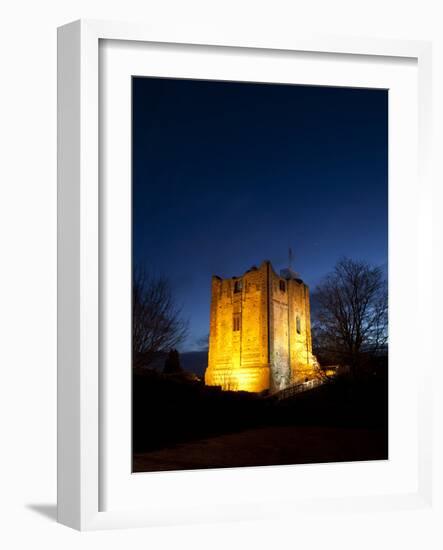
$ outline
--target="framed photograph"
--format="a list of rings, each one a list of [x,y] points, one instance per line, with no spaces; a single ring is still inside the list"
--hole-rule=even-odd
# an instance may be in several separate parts
[[[431,49],[429,43],[304,36],[190,36],[176,30],[168,32],[115,22],[80,21],[58,29],[59,332],[58,381],[58,521],[81,530],[287,516],[314,510],[379,510],[431,506],[431,352],[423,319],[431,316],[426,274],[431,263],[429,179]]]

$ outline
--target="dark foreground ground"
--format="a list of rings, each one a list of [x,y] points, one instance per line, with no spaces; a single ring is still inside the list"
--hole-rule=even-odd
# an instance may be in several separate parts
[[[359,380],[342,377],[314,389],[283,400],[241,392],[222,392],[215,388],[209,388],[186,377],[167,376],[152,372],[135,373],[133,381],[133,472],[213,468],[372,460],[388,459],[388,401],[387,370]]]
[[[238,467],[350,461],[375,460],[388,458],[384,430],[369,428],[351,428],[304,426],[270,426],[184,443],[160,450],[135,454],[133,468],[135,472],[143,472],[213,468]]]

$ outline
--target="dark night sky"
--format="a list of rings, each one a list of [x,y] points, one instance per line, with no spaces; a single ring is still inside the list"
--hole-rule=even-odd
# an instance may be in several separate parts
[[[208,332],[211,275],[216,274],[225,277],[239,275],[265,259],[271,260],[276,271],[288,264],[288,247],[292,247],[294,257],[293,266],[312,289],[343,255],[375,264],[387,266],[388,92],[380,90],[142,78],[133,78],[133,242],[134,262],[170,279],[177,300],[190,322],[190,335],[182,350],[198,349],[197,341]]]

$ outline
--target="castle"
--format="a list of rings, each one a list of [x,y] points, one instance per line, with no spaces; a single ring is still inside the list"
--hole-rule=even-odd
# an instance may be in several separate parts
[[[309,292],[308,286],[290,269],[282,270],[280,275],[276,274],[270,262],[265,260],[258,268],[254,266],[241,276],[226,280],[213,275],[210,317],[209,353],[205,379],[206,385],[219,386],[224,390],[259,392],[267,390],[273,392],[315,378],[317,362],[312,352]]]

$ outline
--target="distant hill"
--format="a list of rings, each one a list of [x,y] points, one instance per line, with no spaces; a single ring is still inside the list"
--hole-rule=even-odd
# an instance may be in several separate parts
[[[200,377],[203,377],[206,368],[208,363],[208,351],[192,351],[190,352],[180,352],[180,359],[181,367],[186,371],[195,374]],[[149,366],[149,368],[162,372],[167,354],[160,353],[157,357]]]
[[[203,376],[208,363],[208,351],[193,351],[191,352],[186,352],[180,353],[180,359],[182,368],[187,371],[193,373],[197,374],[199,376]]]

